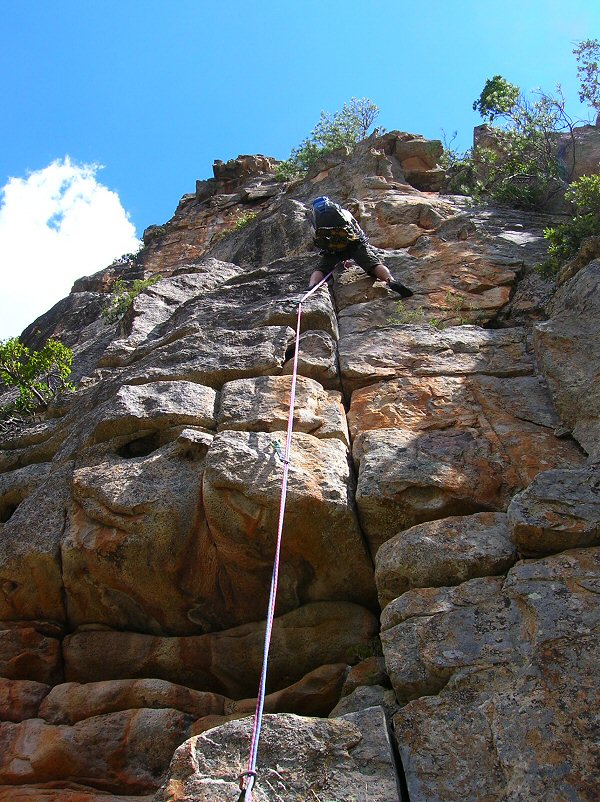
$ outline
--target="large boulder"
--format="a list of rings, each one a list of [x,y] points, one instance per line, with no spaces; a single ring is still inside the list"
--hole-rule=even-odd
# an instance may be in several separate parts
[[[47,724],[41,719],[31,719],[19,724],[0,722],[0,741],[3,747],[0,759],[0,784],[14,785],[65,780],[78,781],[96,785],[102,790],[118,792],[122,790],[140,794],[154,790],[159,786],[174,750],[189,735],[190,717],[173,710],[141,710],[125,711],[87,719],[72,726]]]
[[[572,470],[557,470],[540,473],[528,488],[514,497],[508,509],[508,518],[513,542],[520,553],[526,556],[539,556],[585,546],[596,546],[600,544],[600,471],[596,465]]]
[[[439,587],[459,584],[472,578],[503,574],[516,562],[516,550],[510,539],[506,514],[485,512],[463,517],[451,517],[418,525],[396,535],[381,546],[377,553],[375,577],[381,606],[385,607],[393,599],[412,588],[419,587]]]
[[[485,798],[500,800],[545,800],[553,796],[592,800],[598,754],[592,734],[597,728],[595,664],[598,652],[597,623],[600,610],[596,589],[600,576],[600,551],[588,548],[516,565],[505,579],[474,579],[457,588],[411,590],[394,602],[383,623],[386,628],[382,634],[386,662],[397,698],[408,702],[393,718],[411,799],[478,800]]]
[[[373,604],[373,577],[371,561],[365,548],[353,502],[352,481],[346,446],[336,438],[320,438],[298,432],[292,438],[278,602],[278,608],[282,613],[305,602],[329,599],[346,599],[369,606]],[[266,609],[279,515],[282,485],[285,438],[282,432],[267,433],[224,430],[216,436],[208,453],[203,480],[203,499],[206,518],[217,555],[222,555],[221,593],[227,593],[231,612],[238,620],[254,620],[257,610]],[[253,599],[253,606],[248,606],[247,599]]]
[[[367,711],[329,720],[303,718],[289,714],[264,717],[260,745],[260,773],[251,795],[258,802],[268,802],[284,798],[290,802],[304,802],[312,798],[350,802],[356,799],[357,790],[364,791],[372,798],[391,801],[399,798],[394,762],[383,714],[378,707]],[[252,720],[248,718],[234,721],[186,741],[174,755],[167,780],[155,798],[155,802],[168,802],[176,797],[204,802],[227,802],[239,795],[238,776],[244,770],[252,727]]]

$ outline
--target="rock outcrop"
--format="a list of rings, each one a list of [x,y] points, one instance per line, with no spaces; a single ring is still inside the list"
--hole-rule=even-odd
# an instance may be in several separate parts
[[[146,230],[145,247],[135,261],[78,281],[70,297],[26,330],[28,339],[59,335],[74,351],[78,391],[29,424],[2,436],[0,478],[0,799],[81,802],[233,799],[245,764],[259,678],[278,515],[297,311],[317,255],[311,252],[310,198],[327,193],[351,209],[394,274],[415,291],[405,302],[356,267],[347,268],[303,303],[298,380],[279,589],[269,671],[256,800],[299,799],[448,800],[596,799],[600,538],[599,261],[577,265],[557,289],[532,269],[544,254],[545,216],[467,204],[464,198],[440,194],[439,143],[395,131],[332,154],[291,186],[275,180],[276,161],[262,155],[215,163],[214,176],[183,198],[170,222]],[[108,324],[100,313],[115,278],[162,276],[138,296],[119,323]]]

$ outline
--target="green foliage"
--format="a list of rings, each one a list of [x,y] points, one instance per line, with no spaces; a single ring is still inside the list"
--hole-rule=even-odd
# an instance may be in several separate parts
[[[160,280],[161,276],[157,275],[147,279],[136,279],[132,281],[128,281],[121,279],[117,279],[112,288],[110,299],[102,311],[102,316],[106,318],[109,323],[113,323],[122,317],[129,308],[137,296],[147,288]]]
[[[413,309],[407,309],[405,305],[402,301],[397,301],[394,314],[387,318],[387,322],[391,324],[421,324],[425,322],[425,315],[423,307],[419,306]]]
[[[20,393],[14,407],[21,413],[30,413],[38,407],[46,408],[49,402],[60,393],[75,390],[74,385],[67,381],[70,375],[73,356],[72,350],[55,339],[49,339],[39,351],[31,350],[17,338],[12,338],[0,343],[0,380],[8,387],[16,387]]]
[[[258,213],[256,212],[241,212],[236,218],[234,224],[233,230],[237,231],[243,229],[257,217]]]
[[[483,119],[491,123],[496,117],[509,115],[516,107],[519,99],[520,91],[518,87],[508,81],[500,75],[496,75],[492,79],[488,79],[479,97],[473,104],[473,110],[478,111]]]
[[[579,98],[582,103],[586,103],[595,110],[600,112],[600,81],[599,72],[600,50],[600,44],[597,39],[588,39],[579,42],[576,48],[572,51],[576,58],[578,64],[577,71],[580,83]]]
[[[542,274],[546,276],[554,276],[565,262],[576,255],[584,239],[588,237],[600,235],[600,174],[582,176],[571,184],[565,194],[566,200],[572,202],[575,208],[575,213],[574,217],[554,227],[550,227],[544,230],[544,236],[549,242],[548,257],[541,267]]]
[[[136,265],[139,258],[144,248],[144,244],[140,241],[139,249],[135,252],[126,253],[114,259],[110,266],[114,266],[112,267],[123,266],[132,267]]]
[[[310,167],[318,158],[341,147],[346,147],[351,151],[358,142],[365,137],[379,114],[379,108],[368,98],[352,98],[349,102],[344,104],[341,110],[331,114],[322,111],[319,121],[310,134],[298,147],[293,149],[289,158],[278,166],[276,177],[281,180],[292,180],[305,174]]]
[[[444,301],[444,311],[449,311],[452,315],[452,320],[439,317],[427,317],[424,309],[421,305],[413,309],[407,309],[405,305],[402,301],[397,301],[395,313],[387,318],[387,322],[394,325],[403,324],[429,325],[441,331],[449,325],[467,325],[472,322],[469,318],[458,314],[466,305],[466,309],[470,311],[470,307],[465,297],[449,290],[446,293]]]
[[[574,123],[565,110],[565,101],[561,88],[557,86],[554,95],[537,90],[532,99],[525,98],[516,87],[501,76],[497,75],[487,81],[481,94],[473,105],[486,122],[496,121],[500,123],[471,150],[463,154],[447,149],[444,158],[448,176],[448,190],[471,195],[477,200],[488,198],[517,208],[542,209],[553,194],[561,190],[572,173],[573,165],[565,166],[558,157],[557,136],[566,132],[574,143],[573,133]]]

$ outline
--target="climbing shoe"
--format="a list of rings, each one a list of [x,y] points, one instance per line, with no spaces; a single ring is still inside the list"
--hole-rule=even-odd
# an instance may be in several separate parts
[[[393,280],[389,282],[388,287],[401,296],[401,298],[407,298],[413,296],[414,292],[398,281]]]

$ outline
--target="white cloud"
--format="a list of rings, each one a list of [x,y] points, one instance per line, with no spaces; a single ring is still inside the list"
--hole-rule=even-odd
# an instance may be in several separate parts
[[[96,272],[124,253],[136,251],[139,244],[134,228],[117,195],[95,179],[101,165],[93,164],[76,165],[68,156],[22,178],[11,178],[1,190],[0,221],[0,339],[18,335],[29,324],[68,294],[75,279]]]

